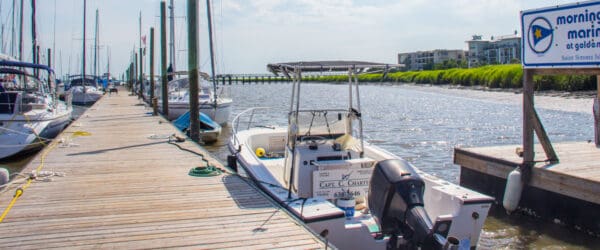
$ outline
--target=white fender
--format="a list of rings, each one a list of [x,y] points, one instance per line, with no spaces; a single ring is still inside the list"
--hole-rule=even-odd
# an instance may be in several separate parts
[[[503,206],[506,210],[509,213],[513,211],[517,208],[521,195],[523,187],[521,180],[521,175],[520,170],[517,166],[517,168],[510,172],[507,178],[506,186],[505,188],[503,202]]]
[[[9,171],[5,168],[0,168],[0,186],[3,185],[7,184],[9,181],[9,176],[10,178]],[[2,189],[1,187],[0,190]]]

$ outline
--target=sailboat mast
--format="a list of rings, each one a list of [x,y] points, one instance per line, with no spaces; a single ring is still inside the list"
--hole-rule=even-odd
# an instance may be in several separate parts
[[[82,61],[82,85],[85,85],[85,80],[84,82],[86,70],[86,2],[88,1],[84,0],[83,5],[83,43],[82,50],[83,48]]]
[[[12,15],[11,22],[11,34],[12,32],[11,39],[11,56],[16,57],[15,46],[16,48],[16,42],[15,25],[15,21],[16,15],[15,17],[16,4],[16,0],[13,0]]]
[[[175,19],[174,12],[174,1],[170,0],[170,31],[170,40],[169,45],[170,53],[170,59],[173,72],[176,72],[176,62],[175,41],[174,43],[175,37],[175,30],[174,17]]]
[[[215,61],[214,52],[213,41],[212,22],[211,9],[210,0],[206,0],[207,10],[208,23],[209,43],[210,50],[211,70],[212,75],[213,91],[214,107],[216,110],[217,104],[217,87],[215,71]],[[213,112],[213,113],[216,118],[216,112],[217,111]]]
[[[110,49],[107,45],[106,54],[106,58],[107,62],[106,66],[107,80],[111,79],[110,78],[110,64],[109,59],[110,61],[109,49]]]
[[[96,9],[95,24],[95,29],[94,48],[94,69],[93,67],[94,72],[94,76],[97,77],[98,75],[98,39],[98,17],[98,9]]]
[[[20,17],[19,27],[20,25],[19,32],[19,61],[23,62],[23,32],[24,14],[24,0],[21,0],[20,5]]]
[[[37,57],[38,56],[37,47],[36,26],[36,20],[35,16],[36,12],[35,4],[35,0],[31,0],[32,14],[31,12],[32,28],[32,51],[33,59],[32,61],[34,64],[39,62]],[[37,74],[37,69],[36,72]]]
[[[56,10],[56,0],[54,0],[54,9],[53,26],[53,39],[52,52],[53,50],[56,55],[56,46],[55,48],[56,42],[56,15],[57,17]],[[54,67],[56,68],[56,63],[55,62],[56,57],[55,55],[52,59],[52,65],[55,65]],[[62,73],[62,68],[61,70],[61,75]]]

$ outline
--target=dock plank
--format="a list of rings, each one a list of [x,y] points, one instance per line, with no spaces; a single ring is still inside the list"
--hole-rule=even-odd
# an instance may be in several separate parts
[[[600,205],[600,150],[593,143],[583,142],[562,142],[553,145],[561,162],[554,164],[545,162],[545,155],[540,145],[536,145],[534,150],[537,163],[535,164],[530,185],[549,191],[595,203]],[[520,164],[523,160],[514,152],[518,145],[497,146],[473,148],[455,148],[455,164],[490,175],[505,179],[510,171]]]
[[[227,249],[239,248],[258,249],[290,248],[305,249],[320,249],[326,247],[321,239],[271,201],[263,194],[241,177],[231,173],[226,173],[216,177],[191,177],[187,172],[193,167],[206,165],[205,160],[220,168],[225,169],[220,162],[195,143],[188,141],[177,144],[204,157],[184,151],[168,143],[170,135],[184,136],[163,118],[149,115],[150,110],[143,106],[136,98],[122,94],[105,96],[74,122],[49,146],[37,155],[26,167],[22,173],[26,175],[38,168],[60,176],[40,177],[44,180],[33,181],[9,212],[0,226],[0,247],[7,248],[29,249],[70,248],[74,249],[107,248],[141,249],[148,248]],[[0,209],[4,210],[13,198],[14,189],[0,194]],[[84,131],[90,136],[81,136]]]

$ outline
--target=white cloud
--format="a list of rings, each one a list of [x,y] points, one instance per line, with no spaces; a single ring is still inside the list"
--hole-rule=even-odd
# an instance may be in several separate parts
[[[278,61],[337,59],[355,59],[388,62],[394,62],[399,52],[444,48],[451,49],[465,49],[465,42],[474,34],[482,34],[485,38],[513,33],[516,28],[520,33],[519,10],[562,4],[570,1],[482,0],[453,0],[449,1],[417,0],[392,1],[388,0],[332,0],[328,1],[306,0],[214,0],[213,5],[216,28],[216,41],[220,71],[236,73],[249,72],[264,72],[266,63]],[[138,40],[138,15],[141,9],[143,16],[143,32],[147,33],[150,25],[155,26],[158,40],[158,11],[161,1],[88,0],[88,37],[92,37],[94,8],[100,8],[101,31],[102,41],[111,46],[113,70],[123,71],[129,63],[133,44]],[[77,0],[57,0],[57,50],[62,50],[63,64],[67,64],[69,53],[75,66],[81,45],[81,2]],[[39,31],[43,47],[50,47],[53,36],[52,24],[54,1],[38,1]],[[201,63],[208,60],[204,2],[200,0]],[[177,50],[185,49],[185,19],[177,18]],[[176,0],[176,16],[185,16],[186,1]],[[8,8],[3,8],[1,18],[6,21]],[[186,63],[183,56],[178,66]],[[29,43],[26,39],[25,48],[29,49]],[[177,55],[186,55],[183,50]]]

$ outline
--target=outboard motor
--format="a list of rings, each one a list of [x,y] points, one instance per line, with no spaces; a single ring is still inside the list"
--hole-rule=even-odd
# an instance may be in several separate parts
[[[423,196],[425,188],[425,184],[409,163],[403,160],[392,159],[378,162],[375,167],[370,182],[368,200],[368,205],[383,234],[391,236],[386,249],[415,249],[419,247],[423,249],[434,249],[455,248],[459,241],[454,238],[445,239],[450,227],[451,220],[437,221],[434,226],[424,208]]]

